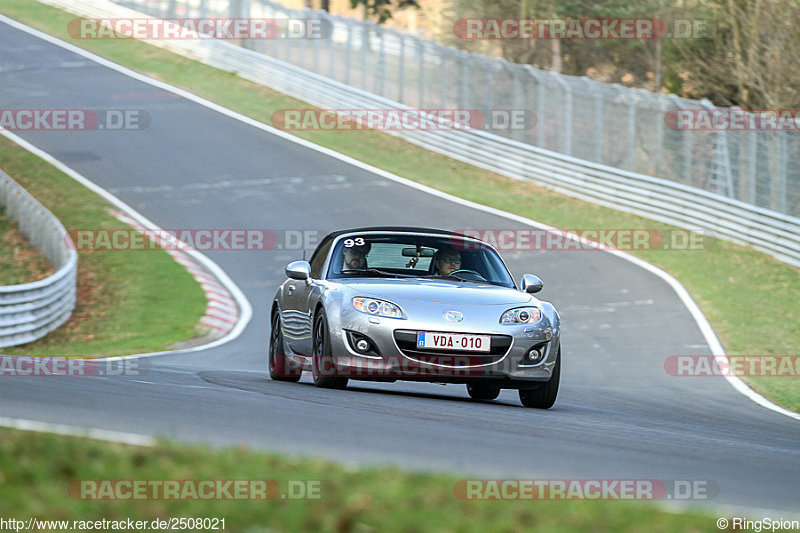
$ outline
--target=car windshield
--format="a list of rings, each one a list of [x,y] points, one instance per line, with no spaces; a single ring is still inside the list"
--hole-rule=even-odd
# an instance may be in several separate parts
[[[514,288],[514,284],[504,264],[496,252],[486,245],[454,235],[428,236],[409,234],[351,234],[340,239],[332,252],[328,278],[369,277],[401,277],[451,279],[504,286]]]

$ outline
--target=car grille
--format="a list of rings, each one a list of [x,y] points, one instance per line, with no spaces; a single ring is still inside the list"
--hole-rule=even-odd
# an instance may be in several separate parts
[[[454,350],[440,350],[418,349],[416,343],[418,330],[394,330],[394,338],[402,354],[416,361],[447,366],[458,367],[492,364],[502,359],[508,351],[512,343],[512,337],[505,335],[491,335],[490,351],[477,353]]]

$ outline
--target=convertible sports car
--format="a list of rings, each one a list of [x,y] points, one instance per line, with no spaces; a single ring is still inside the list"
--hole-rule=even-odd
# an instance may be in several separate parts
[[[309,261],[295,261],[286,267],[287,280],[278,289],[272,304],[268,374],[276,381],[299,381],[303,370],[311,370],[314,383],[320,387],[345,388],[349,379],[380,381],[406,380],[466,384],[469,395],[476,400],[495,400],[503,388],[518,389],[523,406],[549,409],[557,398],[560,375],[560,319],[553,305],[531,296],[542,289],[542,282],[535,275],[525,274],[518,289],[497,251],[483,241],[447,231],[422,228],[376,227],[332,232],[322,240]]]

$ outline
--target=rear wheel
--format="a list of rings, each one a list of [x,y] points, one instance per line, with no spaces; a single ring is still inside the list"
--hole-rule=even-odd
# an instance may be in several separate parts
[[[561,359],[560,356],[560,346],[556,355],[556,362],[550,380],[545,383],[541,386],[532,390],[519,390],[519,394],[520,400],[523,406],[531,408],[548,409],[555,403],[559,387]]]
[[[297,382],[301,377],[302,373],[302,369],[296,368],[287,361],[284,350],[282,327],[279,312],[275,311],[272,318],[271,325],[270,341],[268,363],[269,375],[272,380],[280,381]]]
[[[476,383],[467,383],[467,390],[470,397],[476,400],[494,400],[500,395],[500,386],[492,383],[483,383],[480,382]]]
[[[346,388],[349,378],[336,376],[336,367],[334,358],[331,354],[331,350],[330,337],[327,320],[324,310],[320,310],[315,319],[313,333],[312,375],[314,384],[319,387],[326,388],[342,389]]]

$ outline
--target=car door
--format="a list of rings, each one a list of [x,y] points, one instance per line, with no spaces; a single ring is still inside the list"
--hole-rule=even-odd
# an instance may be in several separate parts
[[[304,355],[310,355],[313,348],[313,318],[312,298],[315,287],[313,282],[309,283],[299,280],[290,280],[285,284],[284,301],[284,316],[289,315],[291,322],[290,327],[285,317],[285,330],[287,341],[293,352]],[[331,246],[331,241],[320,245],[312,257],[310,263],[312,280],[322,278],[322,268]]]

